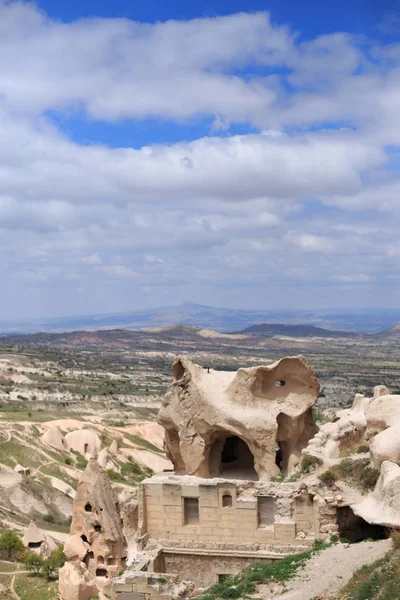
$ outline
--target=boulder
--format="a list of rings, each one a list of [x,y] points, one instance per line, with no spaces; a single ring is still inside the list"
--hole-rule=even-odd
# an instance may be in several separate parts
[[[387,428],[400,422],[400,395],[386,394],[388,395],[378,395],[371,400],[367,408],[366,413],[367,424],[369,429],[379,432]]]
[[[400,423],[387,428],[375,436],[373,438],[370,445],[371,462],[375,468],[379,468],[384,461],[390,461],[400,465]]]
[[[83,561],[87,553],[89,548],[88,544],[84,542],[80,536],[75,534],[68,537],[64,545],[64,553],[68,560],[75,561]]]

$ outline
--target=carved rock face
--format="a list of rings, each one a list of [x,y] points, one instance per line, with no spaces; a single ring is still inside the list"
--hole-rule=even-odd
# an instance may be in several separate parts
[[[157,421],[166,429],[165,443],[166,452],[173,463],[177,474],[186,474],[208,477],[218,476],[241,479],[267,479],[282,472],[288,474],[299,459],[301,451],[315,432],[311,409],[318,396],[319,385],[315,375],[302,356],[285,358],[271,365],[244,369],[239,369],[237,373],[216,371],[204,369],[185,358],[178,358],[173,364],[173,381],[166,393]]]

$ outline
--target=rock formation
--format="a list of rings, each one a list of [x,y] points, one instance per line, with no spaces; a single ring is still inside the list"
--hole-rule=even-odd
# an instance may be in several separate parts
[[[319,385],[315,375],[304,358],[300,356],[285,358],[271,365],[240,369],[235,373],[204,369],[185,358],[180,357],[173,363],[173,382],[168,389],[157,421],[166,429],[165,446],[167,454],[173,463],[177,474],[189,474],[207,478],[219,475],[230,478],[267,480],[281,471],[286,474],[290,473],[299,459],[302,450],[316,431],[312,415],[312,407],[318,397]]]
[[[74,450],[83,455],[88,455],[92,457],[96,456],[101,449],[101,442],[97,433],[91,430],[83,429],[69,432],[64,438],[66,447],[69,450]]]
[[[62,600],[89,600],[97,595],[98,590],[95,579],[87,569],[85,564],[81,562],[76,562],[74,563],[68,562],[60,569],[59,576],[59,590]]]
[[[110,582],[125,565],[127,551],[118,504],[110,483],[105,473],[98,463],[96,459],[91,459],[79,483],[73,507],[73,515],[70,531],[70,536],[65,544],[64,551],[68,559],[74,563],[75,571],[70,567],[60,571],[60,594],[67,587],[66,580],[76,580],[76,587],[92,588],[91,579],[83,573],[85,569],[92,576],[98,589],[105,590],[110,589]],[[68,596],[68,600],[74,598],[75,596]],[[76,596],[82,600],[85,596]]]
[[[43,558],[47,558],[56,547],[55,541],[38,528],[34,522],[31,522],[26,531],[22,539],[22,541],[25,547],[39,555]]]

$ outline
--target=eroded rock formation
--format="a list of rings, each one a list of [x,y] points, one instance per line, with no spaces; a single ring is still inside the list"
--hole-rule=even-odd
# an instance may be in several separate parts
[[[235,373],[204,369],[185,358],[178,358],[173,364],[173,381],[168,390],[157,420],[166,430],[165,447],[167,454],[173,463],[177,474],[189,474],[207,478],[220,475],[229,478],[267,480],[281,471],[286,474],[290,473],[299,459],[302,450],[316,431],[312,414],[312,407],[318,397],[319,385],[315,375],[304,358],[299,356],[282,359],[272,365],[240,369]]]
[[[109,589],[111,581],[125,565],[127,550],[118,504],[110,483],[105,473],[96,460],[92,459],[89,463],[79,483],[73,507],[73,515],[70,531],[70,536],[65,544],[64,551],[68,559],[75,565],[77,572],[81,572],[83,566],[95,580],[98,589]],[[60,571],[60,591],[65,588],[65,577],[73,578],[74,572],[70,569]],[[92,587],[88,578],[76,577],[79,586]]]

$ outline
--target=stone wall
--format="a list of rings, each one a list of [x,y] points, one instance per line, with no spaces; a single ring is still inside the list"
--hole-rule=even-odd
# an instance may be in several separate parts
[[[181,579],[193,581],[197,587],[207,587],[219,582],[221,575],[235,575],[246,566],[254,562],[271,562],[271,559],[266,558],[262,559],[251,557],[221,555],[215,556],[211,555],[181,554],[164,553],[164,560],[166,572],[170,572],[179,573]]]
[[[294,544],[312,545],[319,533],[318,518],[318,503],[305,491],[299,491],[294,485],[264,484],[252,483],[245,488],[231,481],[200,480],[196,478],[176,477],[158,482],[157,479],[147,480],[143,485],[143,500],[145,504],[143,515],[142,532],[154,539],[160,540],[164,547],[176,546],[176,542],[181,542],[184,547],[191,548],[218,546],[223,549],[231,547],[242,549],[262,550],[274,545]]]

